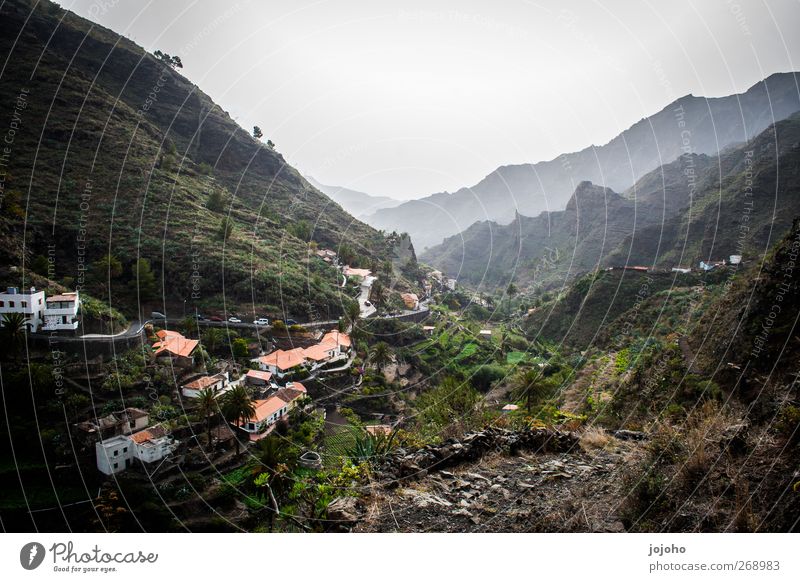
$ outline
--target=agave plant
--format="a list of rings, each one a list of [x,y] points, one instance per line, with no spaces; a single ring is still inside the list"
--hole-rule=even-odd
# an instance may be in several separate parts
[[[384,456],[389,453],[394,446],[396,431],[392,430],[389,435],[383,434],[373,434],[366,431],[356,436],[353,446],[347,450],[347,455],[354,463],[369,462],[373,460]]]

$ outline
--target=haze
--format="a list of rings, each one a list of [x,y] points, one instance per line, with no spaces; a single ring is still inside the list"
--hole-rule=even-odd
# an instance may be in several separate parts
[[[66,0],[62,6],[133,39],[150,51],[158,49],[183,58],[183,72],[249,130],[257,124],[291,164],[323,183],[399,198],[414,198],[474,184],[500,164],[535,162],[605,141],[684,94],[718,96],[740,92],[773,72],[797,70],[800,41],[795,29],[800,19],[800,3],[788,0],[773,2],[539,2],[430,2],[318,1],[223,2],[176,0],[161,2]]]

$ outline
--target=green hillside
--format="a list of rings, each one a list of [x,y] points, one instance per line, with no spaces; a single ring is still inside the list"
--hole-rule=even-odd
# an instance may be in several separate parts
[[[0,99],[7,104],[0,121],[3,133],[14,127],[13,142],[3,160],[3,199],[0,229],[1,265],[18,267],[16,273],[3,272],[5,282],[23,284],[22,273],[51,258],[51,278],[82,287],[128,309],[179,306],[186,299],[202,308],[222,307],[222,293],[228,307],[289,314],[297,318],[337,316],[348,299],[339,292],[340,279],[334,269],[308,255],[309,242],[339,250],[347,261],[359,266],[378,266],[391,258],[391,245],[379,232],[357,221],[304,180],[275,150],[256,141],[195,85],[170,66],[119,35],[75,16],[51,3],[15,1],[0,6],[0,50],[9,56],[2,72]],[[148,260],[155,276],[155,285],[141,279],[137,293],[136,266],[139,257]],[[120,261],[121,271],[101,259],[110,252]]]

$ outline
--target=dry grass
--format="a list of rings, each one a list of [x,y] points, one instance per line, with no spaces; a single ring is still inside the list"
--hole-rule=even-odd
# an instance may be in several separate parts
[[[580,443],[584,450],[599,449],[603,449],[609,446],[613,438],[602,428],[598,427],[589,427],[580,434]]]

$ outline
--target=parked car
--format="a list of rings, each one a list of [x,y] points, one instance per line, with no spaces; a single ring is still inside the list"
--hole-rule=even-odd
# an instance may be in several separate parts
[[[262,317],[253,321],[254,324],[258,326],[268,326],[269,324],[269,319],[267,318]]]
[[[201,321],[205,321],[206,319],[207,318],[203,315],[198,313],[199,314],[195,314],[195,316],[196,320]]]
[[[166,319],[166,316],[160,312],[154,311],[151,314],[151,318],[154,319]]]
[[[241,319],[240,319],[236,317],[232,316],[228,318],[228,322],[233,323],[242,323]]]
[[[209,321],[216,322],[220,322],[224,321],[222,317],[215,315],[209,317]]]
[[[287,326],[296,325],[297,325],[297,321],[293,319],[288,319],[284,321]]]

